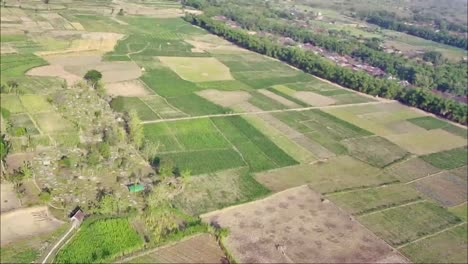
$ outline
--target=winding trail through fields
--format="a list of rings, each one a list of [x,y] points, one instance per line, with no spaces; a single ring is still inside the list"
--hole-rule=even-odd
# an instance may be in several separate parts
[[[76,226],[72,225],[68,232],[56,243],[44,258],[42,262],[40,263],[44,264],[48,262],[47,261],[49,258],[60,245],[62,245],[62,242],[69,237],[69,234],[76,228],[74,227]]]
[[[215,114],[198,116],[182,117],[176,118],[162,119],[146,121],[140,122],[143,124],[147,124],[169,122],[173,122],[185,120],[202,119],[206,118],[223,117],[237,116],[248,115],[254,115],[274,113],[289,112],[298,112],[311,110],[318,109],[323,109],[342,108],[354,106],[373,105],[394,103],[398,101],[392,100],[388,100],[386,101],[382,101],[372,102],[353,104],[335,105],[325,106],[314,106],[310,107],[296,108],[276,110],[255,111],[249,112],[230,113],[222,114]]]

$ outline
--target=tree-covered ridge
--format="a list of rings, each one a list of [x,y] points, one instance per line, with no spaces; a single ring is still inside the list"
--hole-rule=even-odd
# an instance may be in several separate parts
[[[243,47],[259,53],[279,59],[288,63],[309,73],[361,92],[377,96],[398,100],[401,102],[444,117],[457,122],[465,124],[467,120],[467,109],[464,105],[453,100],[441,97],[423,89],[407,89],[395,82],[385,79],[375,78],[363,72],[356,72],[350,69],[344,68],[336,65],[311,52],[305,51],[299,48],[287,47],[278,44],[267,38],[250,35],[244,31],[230,28],[223,23],[214,20],[204,15],[200,16],[187,15],[185,19],[194,24],[202,27],[215,34],[223,37]]]
[[[446,31],[437,31],[433,29],[411,25],[407,23],[401,22],[398,19],[398,18],[386,15],[385,16],[381,13],[375,13],[365,18],[368,23],[374,24],[387,29],[403,32],[412,35],[426,39],[441,43],[459,48],[468,49],[467,42],[467,38],[459,36],[450,34]]]
[[[222,3],[216,0],[186,0],[186,4],[194,7],[203,9],[207,16],[221,15],[236,22],[245,29],[270,33],[290,38],[301,43],[310,43],[316,46],[341,55],[347,55],[373,66],[381,69],[387,73],[406,81],[415,86],[448,93],[459,96],[467,96],[468,74],[465,62],[453,63],[442,63],[431,65],[421,62],[417,62],[396,54],[389,54],[383,51],[378,39],[363,42],[355,37],[341,35],[340,32],[332,31],[325,33],[316,33],[307,28],[292,23],[288,15],[289,13],[266,6],[257,6],[253,8],[230,2]]]

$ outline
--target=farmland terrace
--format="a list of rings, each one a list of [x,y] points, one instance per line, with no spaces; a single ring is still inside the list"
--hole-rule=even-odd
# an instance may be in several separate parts
[[[1,6],[1,113],[0,117],[1,223],[1,263],[92,263],[96,262],[143,263],[247,263],[298,262],[333,263],[356,262],[418,263],[467,262],[468,137],[466,127],[393,100],[356,91],[307,73],[278,60],[241,47],[186,21],[210,11],[193,9],[193,1],[149,0],[50,1],[29,0],[5,0]],[[79,209],[86,215],[81,225],[71,225],[70,216]],[[343,14],[328,10],[315,17],[332,17],[340,22]],[[244,32],[243,26],[224,16],[230,28]],[[300,8],[309,10],[311,6],[304,4]],[[249,32],[253,38],[262,33]]]

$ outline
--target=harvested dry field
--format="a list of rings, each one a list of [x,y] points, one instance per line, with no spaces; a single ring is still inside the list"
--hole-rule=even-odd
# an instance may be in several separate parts
[[[144,86],[139,80],[135,80],[131,81],[117,82],[106,85],[106,90],[109,95],[116,96],[137,97],[141,97],[146,96],[151,94]]]
[[[73,74],[65,70],[62,66],[58,65],[46,65],[48,66],[37,67],[32,69],[27,72],[27,75],[32,76],[53,77],[57,77],[63,79],[69,84],[71,85],[78,82],[83,79],[80,76]]]
[[[21,207],[21,205],[20,201],[17,197],[16,193],[14,189],[13,184],[2,183],[1,185],[0,183],[0,197],[1,201],[0,208],[0,212],[3,213]]]
[[[57,220],[51,216],[46,206],[42,206],[36,207],[15,210],[1,215],[1,230],[0,243],[2,246],[12,242],[17,241],[42,234],[48,233],[53,231],[60,227],[64,222]]]
[[[251,97],[249,93],[242,91],[221,91],[212,89],[208,89],[197,92],[198,95],[214,103],[224,107],[235,107],[243,104],[248,101]]]
[[[326,200],[306,186],[302,186],[279,193],[262,200],[213,212],[202,216],[203,221],[229,229],[230,233],[224,244],[238,262],[247,263],[303,263],[307,262],[324,263],[371,263],[382,262],[403,263],[409,261],[388,245],[359,224],[332,203]]]
[[[144,255],[126,259],[124,262],[131,263],[222,263],[222,259],[226,257],[215,239],[215,237],[209,234],[199,234],[188,239],[169,246],[158,248]]]

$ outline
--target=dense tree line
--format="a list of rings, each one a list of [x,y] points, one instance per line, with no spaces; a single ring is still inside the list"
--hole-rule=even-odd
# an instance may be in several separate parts
[[[396,76],[400,79],[405,80],[416,86],[431,89],[436,89],[442,92],[446,92],[460,96],[465,96],[467,93],[467,84],[468,74],[465,63],[438,63],[433,66],[416,62],[395,54],[389,54],[381,50],[380,42],[371,40],[363,42],[350,36],[337,35],[340,33],[332,31],[327,34],[319,34],[289,22],[282,14],[282,12],[266,7],[251,8],[248,6],[240,6],[229,2],[221,5],[215,0],[186,0],[186,5],[191,5],[193,1],[197,2],[192,6],[203,6],[206,16],[221,15],[236,22],[243,27],[249,30],[268,32],[286,37],[289,37],[298,42],[305,43],[311,43],[328,51],[337,53],[341,55],[348,55],[363,62],[383,70],[389,74]]]
[[[455,101],[438,96],[429,91],[421,89],[407,89],[401,86],[396,82],[385,79],[375,78],[363,72],[356,72],[347,68],[340,67],[321,57],[310,52],[294,47],[286,47],[276,43],[268,38],[251,35],[244,31],[231,28],[222,23],[203,15],[200,16],[188,15],[185,18],[188,22],[206,29],[214,34],[221,36],[247,49],[279,59],[305,71],[306,72],[361,92],[377,96],[398,100],[408,105],[416,107],[460,123],[466,123],[467,111],[466,106]]]
[[[400,22],[397,18],[388,16],[383,16],[379,13],[368,16],[365,20],[369,23],[374,24],[387,29],[403,32],[415,36],[441,43],[459,48],[468,49],[467,43],[467,39],[456,35],[452,35],[447,32],[442,30],[437,32],[434,29],[417,26],[410,25],[403,22]]]

